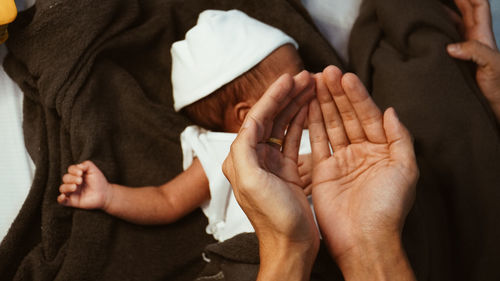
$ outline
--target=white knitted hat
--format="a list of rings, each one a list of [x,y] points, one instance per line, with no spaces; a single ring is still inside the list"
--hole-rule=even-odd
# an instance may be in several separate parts
[[[186,38],[173,44],[171,48],[172,62],[172,78],[174,107],[176,111],[205,97],[224,85],[230,82],[252,68],[280,46],[290,43],[298,48],[296,41],[278,29],[256,20],[237,10],[224,11],[214,10],[206,10],[199,15],[197,24],[186,33]]]

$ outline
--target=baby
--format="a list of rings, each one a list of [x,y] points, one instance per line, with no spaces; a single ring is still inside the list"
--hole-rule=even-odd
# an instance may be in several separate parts
[[[208,10],[201,13],[195,26],[187,32],[185,40],[175,42],[172,46],[172,79],[175,110],[184,112],[197,126],[190,126],[180,135],[184,158],[184,172],[161,186],[133,188],[109,183],[99,169],[90,161],[70,166],[63,179],[58,200],[61,205],[87,209],[100,209],[119,218],[138,224],[161,224],[174,222],[201,206],[209,221],[207,232],[221,242],[241,232],[253,232],[252,226],[236,202],[229,183],[222,173],[221,166],[238,131],[251,107],[277,78],[286,73],[310,78],[310,74],[302,70],[302,62],[296,49],[298,45],[293,39],[277,29],[256,20],[237,10],[225,11]],[[305,160],[298,172],[303,175],[304,187],[309,184],[309,167]],[[312,82],[303,91],[314,91]],[[304,149],[307,153],[309,141],[304,141]]]

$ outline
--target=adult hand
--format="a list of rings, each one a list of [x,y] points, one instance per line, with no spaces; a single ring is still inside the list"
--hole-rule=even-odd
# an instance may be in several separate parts
[[[316,80],[317,100],[311,102],[309,110],[309,125],[313,162],[313,187],[312,192],[314,207],[322,235],[347,280],[377,280],[378,274],[389,274],[393,280],[405,280],[414,277],[401,245],[400,236],[405,218],[413,203],[418,172],[411,138],[409,133],[398,119],[394,110],[390,107],[383,115],[370,97],[360,80],[353,74],[342,75],[338,68],[331,66],[315,76]]]
[[[462,22],[462,28],[466,42],[447,45],[447,51],[452,57],[464,60],[471,60],[477,64],[476,80],[481,90],[489,102],[499,122],[500,122],[500,54],[496,45],[492,27],[490,8],[488,0],[454,0],[457,6],[462,14],[462,18],[456,15],[451,16],[457,20]]]
[[[272,85],[248,113],[236,139],[231,146],[230,152],[223,165],[223,172],[231,183],[236,199],[252,223],[259,239],[261,263],[258,280],[308,280],[319,245],[319,236],[309,204],[304,194],[297,164],[299,148],[303,125],[307,114],[307,104],[314,94],[314,81],[308,72],[304,71],[293,77],[285,73]],[[275,143],[284,139],[282,148]]]

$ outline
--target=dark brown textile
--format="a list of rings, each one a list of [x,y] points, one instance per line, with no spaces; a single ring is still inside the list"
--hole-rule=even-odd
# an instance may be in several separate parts
[[[178,136],[188,122],[173,111],[170,78],[170,46],[172,42],[182,39],[186,31],[194,24],[199,13],[208,8],[228,9],[239,8],[254,17],[284,30],[298,41],[308,69],[318,71],[328,64],[337,64],[338,60],[334,52],[311,24],[303,9],[298,11],[285,0],[222,0],[218,1],[196,0],[38,0],[35,7],[21,14],[9,28],[10,37],[7,45],[10,52],[4,63],[7,72],[21,87],[25,94],[24,109],[24,131],[27,148],[37,167],[33,184],[27,199],[8,234],[0,246],[0,280],[192,280],[205,265],[200,254],[206,245],[215,241],[204,232],[207,221],[201,212],[197,211],[176,223],[164,226],[140,226],[127,223],[99,211],[85,211],[59,206],[56,201],[61,178],[69,164],[91,159],[102,169],[109,181],[132,186],[161,184],[181,172],[181,152]]]
[[[178,136],[188,121],[173,112],[170,90],[170,43],[180,39],[195,22],[198,13],[207,8],[227,9],[238,8],[256,18],[282,29],[297,40],[307,68],[317,72],[330,63],[339,65],[339,60],[332,49],[312,25],[299,0],[105,0],[74,0],[60,1],[38,0],[35,8],[21,14],[14,24],[10,25],[9,54],[3,66],[25,92],[24,129],[27,147],[37,166],[34,182],[26,203],[0,247],[0,275],[2,280],[193,280],[206,264],[200,259],[203,248],[214,241],[203,232],[207,221],[199,210],[173,225],[148,227],[129,224],[97,211],[85,211],[57,206],[56,199],[60,178],[69,164],[91,158],[101,167],[110,181],[135,186],[164,183],[182,170]],[[460,40],[459,36],[436,0],[369,0],[362,7],[360,16],[352,32],[350,51],[351,70],[359,74],[381,107],[393,106],[414,136],[421,176],[418,186],[416,203],[408,218],[403,234],[405,247],[419,280],[500,280],[500,272],[495,268],[500,262],[499,248],[500,227],[496,218],[500,211],[500,144],[498,130],[492,115],[476,86],[471,65],[448,58],[445,49],[446,43]],[[323,251],[316,265],[317,280],[339,280],[337,272]]]

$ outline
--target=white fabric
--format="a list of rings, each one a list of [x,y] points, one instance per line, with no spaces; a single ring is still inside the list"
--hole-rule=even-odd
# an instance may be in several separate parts
[[[191,164],[193,159],[197,157],[202,165],[209,182],[211,199],[202,205],[202,209],[209,221],[209,223],[206,229],[207,233],[213,235],[215,239],[221,242],[226,240],[238,234],[246,232],[254,232],[252,225],[238,204],[234,195],[230,184],[222,172],[222,164],[229,152],[231,143],[235,140],[236,134],[232,133],[221,133],[208,131],[197,126],[190,126],[185,129],[181,135],[181,142],[183,153],[183,166],[186,170]],[[310,153],[309,133],[304,129],[299,154],[305,154]]]
[[[34,172],[34,165],[25,148],[22,127],[22,102],[23,98],[22,93],[18,86],[7,75],[1,65],[0,68],[0,172],[0,241],[5,236],[11,224],[17,215],[29,191]],[[0,45],[0,63],[2,62],[5,55],[7,53],[5,45]]]
[[[34,174],[34,165],[24,146],[24,140],[22,130],[22,106],[23,96],[21,91],[17,85],[8,77],[3,68],[0,66],[0,174],[0,241],[3,239],[20,209],[28,193]],[[35,0],[15,0],[18,11],[22,11],[34,5]],[[7,51],[5,45],[0,45],[0,64],[1,66]]]
[[[255,66],[277,48],[289,43],[298,48],[298,44],[290,37],[278,29],[256,20],[237,10],[224,11],[214,10],[206,10],[200,14],[196,25],[186,33],[185,39],[174,43],[171,48],[172,62],[172,78],[174,107],[176,111],[207,96],[222,86],[230,82]]]
[[[302,4],[308,11],[319,30],[346,63],[348,60],[348,47],[349,39],[352,27],[359,13],[359,11],[362,0],[301,0]]]

